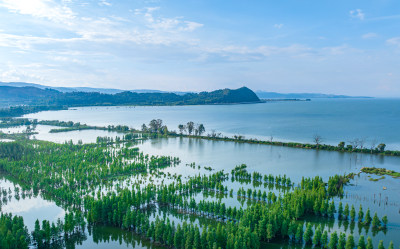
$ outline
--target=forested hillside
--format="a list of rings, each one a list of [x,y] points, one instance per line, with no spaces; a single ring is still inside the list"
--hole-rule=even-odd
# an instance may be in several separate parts
[[[0,86],[0,97],[3,103],[14,103],[30,105],[61,106],[84,106],[107,105],[185,105],[214,104],[253,103],[261,101],[254,92],[246,87],[233,90],[229,89],[217,90],[212,92],[190,93],[180,95],[173,93],[138,93],[129,91],[113,94],[107,94],[96,92],[60,92],[55,90],[45,89],[41,89],[33,87],[12,87]]]

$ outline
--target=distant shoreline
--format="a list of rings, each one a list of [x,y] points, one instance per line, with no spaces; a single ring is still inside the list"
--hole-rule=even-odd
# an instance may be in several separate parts
[[[293,102],[300,101],[310,101],[312,100],[308,98],[306,99],[301,99],[293,98],[295,99],[290,98],[286,99],[272,98],[274,99],[261,99],[261,101],[266,102],[271,102],[286,101],[295,101]]]

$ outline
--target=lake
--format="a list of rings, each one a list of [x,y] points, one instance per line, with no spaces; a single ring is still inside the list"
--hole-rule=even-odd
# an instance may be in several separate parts
[[[100,126],[115,125],[126,125],[139,129],[142,124],[160,118],[171,129],[187,122],[203,123],[206,128],[206,133],[215,130],[228,136],[243,135],[248,138],[271,139],[281,141],[311,142],[315,134],[321,135],[324,143],[335,145],[341,141],[348,142],[356,138],[365,141],[364,146],[368,148],[371,144],[386,143],[389,149],[400,149],[400,132],[395,132],[400,125],[400,99],[323,99],[310,101],[294,101],[270,102],[259,104],[236,105],[180,106],[141,107],[85,107],[59,111],[49,111],[26,115],[24,117],[42,120],[56,120],[77,122]],[[191,176],[200,172],[205,173],[204,166],[209,166],[216,170],[224,170],[229,173],[236,165],[247,164],[249,172],[257,171],[263,174],[286,175],[298,184],[302,177],[322,176],[326,182],[329,176],[336,174],[358,173],[362,167],[377,167],[400,171],[400,157],[393,157],[376,155],[302,149],[274,146],[175,137],[146,140],[135,145],[146,154],[172,156],[178,156],[182,161],[180,165],[162,170],[167,173]],[[389,176],[379,181],[369,181],[378,176],[362,174],[345,187],[345,195],[343,199],[335,198],[335,202],[354,204],[357,210],[361,203],[365,209],[370,207],[372,216],[376,211],[379,217],[388,214],[389,220],[387,233],[381,231],[376,234],[353,225],[331,220],[321,221],[332,231],[353,233],[357,242],[359,235],[372,236],[375,248],[380,239],[393,240],[398,247],[400,241],[400,200],[400,181]],[[121,230],[105,227],[96,229],[87,234],[88,238],[76,248],[115,247],[154,248],[149,243]],[[63,210],[51,202],[37,196],[27,200],[12,200],[2,208],[10,213],[16,206],[27,205],[32,207],[24,211],[18,209],[15,213],[26,217],[29,224],[37,218],[53,220],[63,214]],[[35,138],[57,142],[73,139],[73,141],[94,142],[97,136],[116,136],[121,134],[95,130],[91,130],[57,133],[47,133],[52,127],[39,125]],[[224,197],[224,202],[232,206],[244,205],[235,198]],[[236,192],[241,185],[234,182],[226,182],[228,187]],[[194,162],[203,168],[199,170],[186,166]],[[2,180],[0,186],[5,187],[10,185],[10,181]],[[215,197],[205,197],[200,195],[197,199],[215,200]],[[16,132],[22,128],[13,128],[5,131]],[[49,216],[41,216],[37,210],[41,210]],[[278,194],[281,190],[272,190]],[[260,186],[261,191],[267,187]],[[46,211],[49,207],[53,211]]]
[[[112,137],[114,138],[118,136],[120,137],[124,134],[116,132],[104,130],[78,130],[66,132],[62,132],[50,133],[50,130],[55,129],[60,129],[61,127],[45,125],[37,125],[33,130],[35,134],[31,135],[30,138],[33,139],[48,141],[59,143],[63,143],[67,141],[71,141],[76,144],[80,141],[83,143],[95,143],[98,136],[99,137]],[[20,127],[2,128],[1,127],[0,131],[7,134],[12,133],[21,133],[26,130],[26,126],[18,126]]]
[[[206,133],[215,130],[228,136],[237,135],[244,135],[248,138],[268,139],[272,136],[275,141],[290,141],[306,143],[312,143],[314,135],[319,134],[322,138],[324,143],[336,145],[341,141],[347,142],[357,139],[365,141],[364,147],[385,143],[388,149],[400,150],[400,132],[396,132],[400,124],[400,99],[315,99],[311,101],[276,101],[258,104],[236,105],[171,106],[89,107],[75,108],[59,111],[48,111],[26,115],[27,118],[35,118],[41,120],[51,120],[72,121],[101,126],[114,125],[126,125],[139,129],[143,123],[148,124],[151,119],[162,119],[170,130],[177,130],[177,126],[192,121],[196,123],[203,123],[206,129]]]

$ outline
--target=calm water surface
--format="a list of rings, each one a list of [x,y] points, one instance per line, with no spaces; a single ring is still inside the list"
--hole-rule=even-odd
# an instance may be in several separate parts
[[[321,135],[324,143],[337,145],[341,140],[346,142],[356,139],[365,140],[366,147],[383,142],[387,144],[389,149],[400,149],[400,133],[398,129],[400,125],[400,99],[319,99],[310,101],[297,101],[271,102],[259,104],[239,105],[224,105],[137,107],[90,107],[76,108],[60,111],[49,111],[26,115],[25,117],[43,120],[54,120],[71,121],[103,126],[120,124],[139,129],[143,123],[148,123],[153,119],[162,119],[170,129],[177,130],[178,125],[191,121],[204,124],[206,128],[206,133],[213,129],[229,136],[236,134],[244,135],[248,137],[267,139],[272,135],[275,140],[286,141],[307,142],[311,143],[315,134]]]
[[[95,143],[98,136],[99,137],[112,137],[114,138],[118,136],[122,138],[122,133],[115,132],[102,130],[87,130],[63,132],[52,133],[48,132],[52,129],[59,129],[63,127],[43,125],[38,125],[34,128],[33,132],[37,133],[30,136],[31,139],[35,139],[40,140],[49,141],[57,143],[63,143],[66,141],[72,141],[76,145],[80,140],[83,143]],[[11,133],[21,133],[26,131],[26,126],[20,126],[18,127],[4,128],[0,130],[1,131],[8,134]]]
[[[224,170],[229,173],[235,166],[242,164],[247,164],[249,172],[256,171],[266,174],[281,175],[285,174],[291,178],[294,182],[299,182],[303,176],[312,177],[317,175],[322,176],[326,181],[329,176],[337,174],[343,174],[353,172],[358,173],[362,167],[377,167],[390,169],[400,171],[400,157],[392,157],[376,155],[352,153],[346,153],[331,151],[324,151],[304,149],[265,145],[240,143],[188,138],[162,138],[147,140],[137,146],[146,154],[163,155],[170,155],[179,157],[183,163],[195,163],[202,166],[210,166],[217,170]],[[190,171],[178,172],[181,174],[193,174]]]

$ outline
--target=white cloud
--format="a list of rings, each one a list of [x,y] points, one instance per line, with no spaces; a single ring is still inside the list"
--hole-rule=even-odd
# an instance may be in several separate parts
[[[11,12],[17,13],[25,15],[29,15],[40,18],[45,18],[51,21],[65,24],[70,25],[75,17],[75,13],[68,7],[64,4],[60,5],[51,0],[0,0],[0,7],[6,8]]]
[[[63,56],[57,55],[59,56],[50,56],[49,58],[55,61],[60,62],[70,62],[82,65],[86,64],[84,62],[75,58],[67,57],[68,56]]]
[[[148,27],[155,30],[160,30],[174,33],[178,31],[186,31],[190,32],[202,27],[204,25],[199,23],[191,21],[181,20],[184,18],[182,17],[167,18],[163,17],[155,17],[154,13],[160,9],[159,7],[149,7],[141,9],[135,9],[135,15],[139,16],[143,16],[147,26]]]
[[[349,13],[352,18],[356,18],[362,20],[366,19],[365,18],[365,15],[361,9],[357,9],[355,10],[350,10],[350,12]]]
[[[393,37],[395,38],[388,39],[386,42],[387,44],[399,47],[400,49],[400,37]]]
[[[363,35],[362,36],[363,39],[370,39],[378,37],[379,36],[375,33],[374,33],[370,32],[372,33],[367,33]]]
[[[52,0],[0,0],[0,6],[5,7],[11,12],[19,14],[30,15],[35,18],[45,18],[51,21],[69,25],[59,25],[58,29],[73,33],[75,36],[62,37],[30,35],[20,35],[9,33],[0,32],[0,46],[7,47],[17,47],[23,50],[32,49],[33,45],[42,44],[67,44],[79,42],[112,43],[124,43],[129,42],[139,45],[149,44],[158,45],[169,45],[175,43],[180,43],[193,44],[194,39],[184,34],[194,31],[203,26],[203,24],[186,20],[182,17],[174,17],[170,18],[157,16],[154,12],[160,9],[159,7],[151,7],[135,10],[135,20],[129,20],[118,16],[102,17],[97,17],[79,16],[66,6],[62,4],[57,4]],[[33,8],[30,4],[34,4]],[[49,25],[54,26],[50,22]]]
[[[190,32],[202,27],[203,27],[203,24],[195,22],[187,21],[182,22],[187,26],[185,26],[180,28],[180,30],[184,31],[188,31]]]
[[[24,213],[29,211],[41,209],[45,207],[50,207],[54,205],[50,202],[44,200],[40,198],[41,199],[36,199],[32,198],[32,199],[27,198],[20,201],[15,201],[11,202],[6,205],[3,206],[2,211],[5,212],[12,212],[13,214],[17,214]],[[23,205],[20,204],[23,203]]]
[[[346,45],[340,45],[342,46],[338,46],[326,47],[322,48],[322,51],[327,52],[327,54],[332,55],[343,55],[351,51],[348,50],[352,50]],[[354,50],[351,52],[355,52]]]
[[[10,34],[0,33],[0,47],[13,47],[18,48],[22,50],[31,50],[33,45],[42,44],[66,43],[69,43],[79,41],[84,39],[82,38],[54,38],[48,37],[30,36],[16,35]]]
[[[264,60],[270,57],[276,56],[292,58],[297,58],[310,56],[318,54],[319,52],[309,47],[297,44],[293,44],[293,45],[281,47],[275,46],[261,46],[252,48],[245,46],[235,46],[235,45],[215,47],[198,47],[199,51],[202,56],[201,59],[204,60],[215,59],[234,62],[253,61],[259,61]]]
[[[106,1],[108,0],[100,0],[99,5],[102,6],[111,6],[113,5],[109,2]]]
[[[274,24],[274,28],[281,29],[284,25],[285,24]]]
[[[34,64],[20,65],[17,66],[9,64],[7,69],[4,69],[0,71],[0,81],[16,81],[37,82],[43,82],[45,79],[40,72],[41,69],[42,71],[43,65],[35,63]]]

